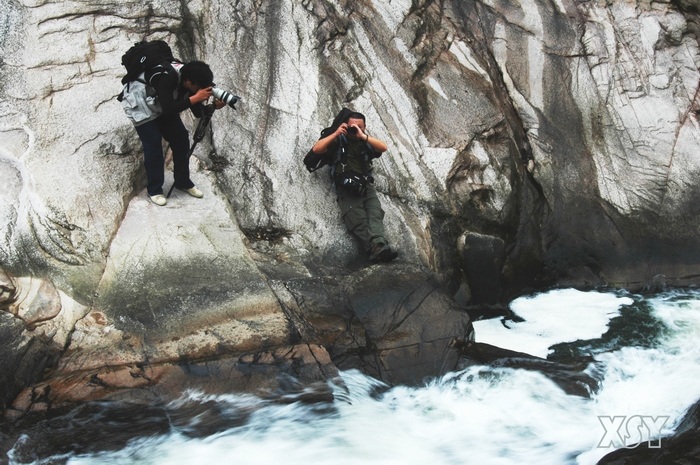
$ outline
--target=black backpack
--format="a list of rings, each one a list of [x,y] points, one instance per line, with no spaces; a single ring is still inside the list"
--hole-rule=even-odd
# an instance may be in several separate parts
[[[313,172],[335,161],[332,157],[326,155],[328,154],[319,155],[310,150],[305,156],[303,161],[308,171]],[[340,125],[346,121],[353,112],[353,111],[347,108],[343,107],[334,119],[330,127],[324,128],[321,132],[319,139],[326,137],[336,131]]]
[[[154,41],[142,41],[137,43],[128,50],[122,57],[122,65],[126,68],[127,74],[121,79],[123,84],[137,80],[140,74],[148,69],[152,68],[163,63],[170,63],[177,60],[173,57],[172,51],[169,45],[163,40],[156,40]]]

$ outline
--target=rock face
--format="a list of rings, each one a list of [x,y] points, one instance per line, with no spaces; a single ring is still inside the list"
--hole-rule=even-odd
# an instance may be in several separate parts
[[[0,0],[0,264],[2,355],[1,403],[18,411],[55,407],[67,402],[113,396],[156,386],[173,393],[186,384],[182,372],[216,372],[197,386],[227,389],[275,388],[277,371],[312,381],[331,377],[337,368],[358,367],[389,382],[413,382],[455,367],[459,341],[470,338],[469,318],[460,305],[501,305],[520,293],[557,284],[579,286],[607,285],[638,289],[653,285],[695,283],[700,270],[699,159],[697,2],[494,1],[390,2],[320,0],[273,2],[70,2]],[[176,192],[164,209],[150,204],[145,195],[140,143],[117,102],[122,52],[143,37],[167,39],[182,60],[201,59],[211,64],[217,84],[243,97],[238,110],[219,110],[192,161],[193,179],[206,195],[201,201]],[[390,150],[374,164],[389,239],[401,252],[399,264],[366,267],[360,249],[344,229],[326,173],[306,173],[301,158],[343,105],[364,112],[370,133],[388,143]],[[242,381],[251,370],[270,375],[251,384]],[[189,114],[182,116],[190,128],[196,124]]]

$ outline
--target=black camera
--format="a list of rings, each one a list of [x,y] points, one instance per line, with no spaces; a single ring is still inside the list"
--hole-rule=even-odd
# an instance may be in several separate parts
[[[354,126],[348,126],[347,129],[348,134],[352,135],[356,135],[358,131],[358,128]]]
[[[368,186],[373,182],[373,178],[370,176],[359,175],[351,173],[341,173],[336,178],[336,186],[341,188],[354,195],[361,196],[365,194]]]

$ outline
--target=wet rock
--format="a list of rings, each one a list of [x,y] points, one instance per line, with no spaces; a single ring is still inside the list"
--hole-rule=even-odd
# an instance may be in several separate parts
[[[614,451],[603,457],[597,464],[602,465],[626,465],[631,464],[640,465],[676,464],[681,465],[698,463],[700,459],[700,403],[696,403],[688,411],[679,424],[674,435],[670,437],[656,438],[660,447],[649,447],[648,443],[633,445],[628,448]]]
[[[166,408],[162,405],[138,405],[115,402],[93,402],[67,410],[58,410],[48,418],[43,415],[31,415],[8,427],[2,446],[5,451],[12,449],[13,459],[20,463],[40,462],[44,459],[63,454],[86,454],[104,451],[113,451],[123,449],[130,440],[141,437],[168,433],[171,428]]]
[[[209,395],[236,393],[251,393],[288,401],[319,402],[333,400],[329,388],[325,387],[327,381],[337,377],[338,373],[327,352],[321,346],[303,345],[276,348],[274,351],[245,354],[235,358],[227,357],[199,362],[190,362],[135,365],[99,368],[78,372],[56,373],[44,381],[24,390],[16,399],[11,409],[6,412],[7,418],[19,418],[31,412],[53,412],[83,403],[106,400],[115,400],[131,403],[159,403],[164,404],[177,400],[186,392],[191,391]],[[294,379],[298,387],[291,391],[289,379]]]
[[[504,367],[530,370],[539,372],[559,385],[566,393],[583,397],[590,397],[598,388],[598,382],[595,378],[584,372],[591,360],[575,364],[569,364],[554,362],[527,354],[513,351],[497,347],[489,344],[472,342],[462,347],[464,357],[459,363],[460,368],[483,364],[493,367]]]

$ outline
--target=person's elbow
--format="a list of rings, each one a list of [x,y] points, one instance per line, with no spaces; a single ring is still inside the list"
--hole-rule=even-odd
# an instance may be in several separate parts
[[[326,148],[322,147],[317,144],[315,144],[311,149],[311,150],[314,154],[321,155],[325,154],[327,150]]]

